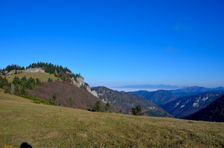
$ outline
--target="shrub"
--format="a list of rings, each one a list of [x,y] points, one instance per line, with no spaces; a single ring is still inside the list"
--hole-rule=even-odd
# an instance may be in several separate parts
[[[102,103],[100,102],[102,101],[97,101],[93,107],[91,111],[96,112],[101,112],[105,111]]]
[[[50,78],[48,78],[48,81],[49,83],[52,82],[54,81]]]
[[[110,105],[108,102],[105,106],[105,111],[110,111],[111,106]]]
[[[2,87],[9,85],[9,83],[7,79],[0,76],[0,88],[4,88]]]
[[[132,114],[135,115],[142,115],[142,110],[140,105],[138,105],[133,108],[132,109]]]

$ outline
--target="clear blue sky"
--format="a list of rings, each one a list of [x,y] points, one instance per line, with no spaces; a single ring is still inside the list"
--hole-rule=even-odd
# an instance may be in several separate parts
[[[33,62],[41,61],[50,62],[68,67],[74,71],[83,75],[90,84],[111,86],[133,84],[160,84],[183,85],[191,85],[214,86],[224,85],[224,0],[116,0],[93,0],[89,1],[83,0],[60,1],[56,0],[0,0],[0,49],[1,55],[0,64],[0,68],[13,63],[25,66]]]

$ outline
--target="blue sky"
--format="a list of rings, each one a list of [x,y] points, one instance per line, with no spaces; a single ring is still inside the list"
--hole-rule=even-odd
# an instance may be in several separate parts
[[[17,1],[9,0],[0,0],[0,49],[1,55],[0,68],[13,63],[25,66],[33,62],[41,61],[50,62],[68,67],[75,72],[82,74],[91,85],[104,85],[112,87],[133,84],[160,84],[179,85],[224,86],[224,18],[224,1],[220,0],[121,0],[101,0],[96,1],[76,0],[78,1],[58,0],[21,0]]]

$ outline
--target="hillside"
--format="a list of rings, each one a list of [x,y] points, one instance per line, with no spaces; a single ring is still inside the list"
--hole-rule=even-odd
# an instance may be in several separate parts
[[[168,90],[159,90],[157,91],[150,92],[148,91],[140,91],[130,92],[130,94],[134,94],[141,97],[145,98],[145,99],[150,101],[160,106],[167,103],[172,101],[178,98],[177,97],[175,94]]]
[[[29,95],[35,97],[41,98],[46,100],[48,101],[52,101],[55,103],[54,104],[66,107],[70,107],[88,110],[89,109],[93,108],[93,107],[97,101],[100,101],[100,99],[99,99],[87,91],[86,89],[75,86],[68,82],[55,81],[55,82],[44,83],[41,85],[29,91]]]
[[[103,109],[105,105],[98,99],[96,93],[92,91],[88,85],[84,80],[84,79],[80,74],[76,74],[67,68],[49,63],[37,62],[39,63],[33,63],[26,67],[22,67],[17,65],[10,65],[0,71],[0,88],[4,89],[5,92],[32,99],[38,102],[43,102],[47,104],[52,104],[60,106],[77,108],[82,109],[88,110],[88,109],[92,110],[97,102],[99,102]]]
[[[57,80],[61,80],[60,79],[56,77],[52,74],[47,73],[43,72],[30,73],[24,72],[20,72],[22,73],[7,75],[6,77],[9,82],[12,82],[15,77],[21,78],[25,77],[28,78],[32,78],[36,79],[36,78],[40,80],[42,82],[47,82],[49,78],[53,80],[53,81]]]
[[[141,90],[143,91],[137,91],[131,92],[129,93],[134,94],[144,98],[160,106],[162,106],[171,102],[179,98],[188,97],[198,95],[204,93],[220,93],[224,94],[224,89],[223,87],[213,88],[208,88],[196,86],[192,86],[194,87],[189,87],[173,90],[160,90],[149,92],[151,91],[147,91]]]
[[[174,116],[179,118],[183,118],[188,116],[206,107],[211,103],[216,100],[216,99],[222,95],[221,93],[209,92],[205,93],[204,93],[196,95],[183,97],[177,99],[173,101],[166,104],[162,105],[162,108]]]
[[[99,97],[96,91],[91,89],[89,85],[85,82],[83,77],[79,74],[74,73],[69,69],[65,67],[60,66],[49,63],[37,62],[39,63],[33,63],[26,67],[22,67],[17,65],[10,65],[6,67],[0,71],[0,88],[2,88],[8,93],[13,94],[35,100],[37,102],[43,102],[46,104],[51,104],[60,106],[76,108],[95,111],[100,111],[119,112],[127,114],[131,114],[132,108],[139,106],[142,108],[142,113],[146,115],[155,116],[170,116],[169,114],[159,107],[151,102],[137,96],[122,92],[113,91],[108,89],[95,89],[98,90],[104,90],[105,94]]]
[[[221,97],[217,99],[205,108],[187,117],[187,119],[196,120],[213,121],[220,122],[224,122],[224,96]]]
[[[13,147],[18,147],[24,141],[29,143],[34,147],[56,148],[79,147],[223,147],[224,143],[224,123],[213,123],[188,121],[164,118],[140,117],[117,114],[109,113],[95,113],[74,109],[47,105],[35,104],[29,100],[0,92],[0,147],[7,145],[13,145]]]
[[[130,94],[125,92],[121,92],[109,89],[110,88],[102,87],[94,87],[96,88],[91,88],[98,93],[100,99],[104,102],[106,102],[112,105],[119,111],[125,113],[130,113],[133,107],[140,105],[143,111],[146,115],[155,116],[170,116],[169,114],[162,109],[156,105],[142,98],[135,95]]]

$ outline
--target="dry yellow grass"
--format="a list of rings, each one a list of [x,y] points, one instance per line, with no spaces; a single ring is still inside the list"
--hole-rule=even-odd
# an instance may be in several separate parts
[[[32,144],[33,147],[53,148],[86,147],[224,147],[224,123],[219,123],[199,122],[179,120],[166,118],[162,118],[140,117],[109,113],[96,113],[75,109],[47,105],[35,104],[29,100],[0,92],[0,147],[7,145],[12,145],[13,147],[17,147],[24,141]]]

